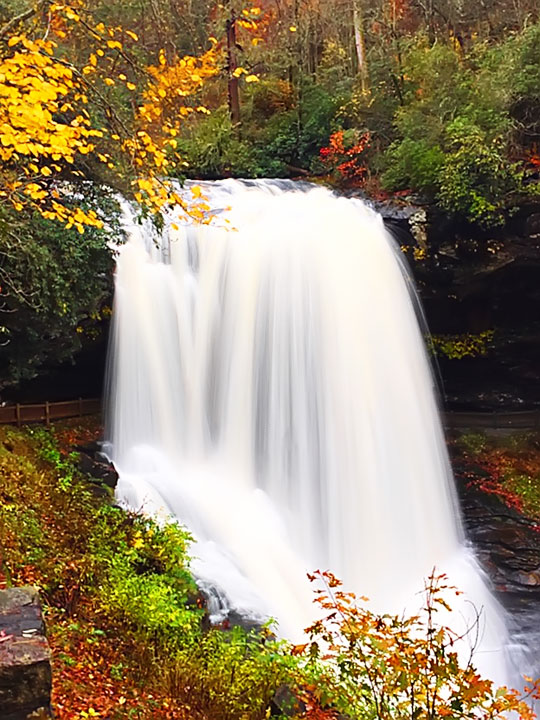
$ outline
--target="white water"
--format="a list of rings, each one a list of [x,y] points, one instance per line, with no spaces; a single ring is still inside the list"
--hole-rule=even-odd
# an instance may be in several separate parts
[[[328,190],[281,191],[277,184],[228,181],[207,186],[213,210],[232,208],[218,213],[213,226],[191,226],[165,232],[158,249],[148,228],[134,226],[118,260],[111,369],[110,439],[121,478],[118,492],[122,501],[133,508],[178,517],[196,536],[194,570],[203,586],[214,586],[240,614],[277,617],[282,634],[295,636],[314,619],[311,593],[305,572],[327,567],[344,581],[345,588],[370,597],[377,609],[399,612],[419,599],[414,596],[434,567],[447,573],[482,613],[480,646],[474,659],[481,670],[499,682],[506,680],[504,653],[506,633],[503,619],[465,545],[428,362],[415,312],[409,278],[379,216],[359,201],[335,198]],[[465,603],[458,612],[470,623],[474,614]]]

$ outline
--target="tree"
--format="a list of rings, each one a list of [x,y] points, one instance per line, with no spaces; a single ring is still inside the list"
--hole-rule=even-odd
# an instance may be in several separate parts
[[[44,361],[69,359],[88,335],[94,333],[111,291],[111,235],[119,237],[118,207],[111,197],[111,189],[137,201],[142,213],[156,215],[166,205],[175,205],[204,220],[202,202],[187,203],[167,176],[181,176],[182,160],[176,151],[178,136],[188,115],[207,112],[197,97],[205,82],[217,72],[217,54],[213,45],[199,56],[178,56],[170,45],[164,51],[153,38],[143,52],[136,30],[116,22],[121,4],[72,0],[71,5],[44,0],[26,8],[13,0],[9,15],[0,15],[0,278],[0,363],[5,384],[33,375]]]
[[[34,26],[28,31],[13,35],[13,29],[32,16],[27,12],[14,17],[3,27],[0,37],[4,37],[0,62],[0,76],[3,80],[0,96],[0,158],[4,161],[0,180],[0,195],[16,209],[30,207],[49,219],[58,219],[82,232],[86,225],[100,226],[99,217],[62,202],[68,189],[64,182],[74,183],[81,177],[108,181],[126,189],[125,177],[129,180],[129,189],[141,205],[149,211],[157,211],[170,202],[184,206],[184,201],[163,176],[177,167],[178,159],[174,152],[178,132],[185,115],[201,107],[182,101],[193,96],[208,78],[217,72],[215,55],[211,49],[199,59],[173,57],[169,60],[161,49],[155,66],[143,66],[136,57],[138,37],[134,31],[96,21],[82,0],[71,6],[46,2],[46,18],[34,14]],[[164,114],[162,107],[166,100],[171,106],[171,98],[176,99],[177,115]],[[50,37],[45,40],[38,36],[43,29]],[[156,125],[158,118],[162,123],[158,133]]]

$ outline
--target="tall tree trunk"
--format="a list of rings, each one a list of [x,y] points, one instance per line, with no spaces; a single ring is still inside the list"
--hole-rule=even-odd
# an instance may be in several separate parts
[[[436,38],[435,25],[435,13],[434,4],[433,0],[426,0],[426,6],[427,10],[426,15],[426,19],[428,27],[428,35],[431,45],[435,42]]]
[[[358,71],[360,78],[362,91],[365,95],[369,93],[369,76],[368,69],[365,46],[364,25],[364,16],[362,4],[362,0],[353,0],[353,21],[356,49],[358,64]]]
[[[233,126],[240,123],[239,79],[234,73],[238,66],[237,59],[236,28],[236,16],[233,8],[226,24],[227,56],[228,86],[228,100],[230,116]]]

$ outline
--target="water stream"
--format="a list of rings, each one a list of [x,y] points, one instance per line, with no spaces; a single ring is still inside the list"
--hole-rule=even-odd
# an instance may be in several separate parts
[[[434,567],[447,573],[481,612],[481,640],[474,659],[482,670],[500,683],[507,679],[505,622],[465,543],[428,360],[415,309],[416,299],[400,253],[384,227],[381,217],[360,201],[338,198],[326,189],[295,189],[291,183],[222,181],[205,187],[215,217],[211,225],[184,224],[157,234],[148,226],[131,225],[129,240],[118,257],[111,356],[109,430],[113,458],[120,472],[119,497],[128,507],[179,518],[196,537],[193,568],[203,588],[213,589],[215,614],[234,608],[240,615],[277,618],[282,634],[296,638],[315,616],[305,572],[326,567],[343,580],[346,588],[370,597],[376,609],[399,612],[419,599],[415,594]],[[456,612],[467,625],[475,615],[465,602]]]

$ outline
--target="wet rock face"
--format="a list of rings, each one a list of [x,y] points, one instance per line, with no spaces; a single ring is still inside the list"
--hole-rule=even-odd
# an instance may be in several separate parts
[[[532,214],[528,216],[525,222],[525,232],[526,236],[536,239],[536,238],[540,238],[540,212]]]
[[[443,215],[433,207],[413,203],[412,198],[397,205],[395,200],[378,203],[376,207],[404,252],[412,271],[422,301],[429,330],[434,334],[463,335],[494,331],[494,336],[486,355],[453,359],[440,356],[438,360],[445,401],[455,409],[479,410],[514,409],[540,407],[540,325],[538,311],[540,300],[540,202],[530,202],[509,216],[505,226],[483,229]]]
[[[33,588],[13,588],[0,591],[0,719],[5,720],[44,720],[52,717],[50,702],[52,677],[51,666],[51,654],[45,635],[45,629],[37,591]]]
[[[498,592],[502,595],[506,593],[525,593],[535,597],[536,602],[540,602],[540,534],[535,523],[508,507],[492,496],[473,490],[465,490],[462,494],[462,505],[468,536],[472,542],[479,558],[488,573]]]
[[[540,678],[540,657],[538,651],[540,644],[540,533],[536,523],[508,507],[495,497],[478,491],[468,489],[458,483],[467,534],[479,561],[493,585],[493,589],[500,602],[507,611],[507,623],[514,647],[519,649],[519,659],[516,658],[520,673]]]

